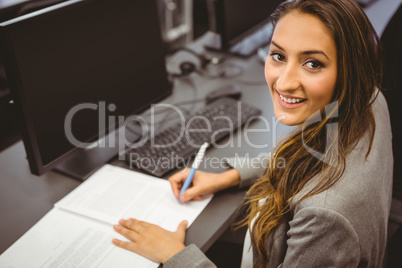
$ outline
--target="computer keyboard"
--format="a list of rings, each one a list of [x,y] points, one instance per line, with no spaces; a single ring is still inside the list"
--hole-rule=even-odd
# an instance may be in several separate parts
[[[179,167],[189,164],[188,160],[195,155],[200,147],[204,142],[208,142],[213,146],[219,140],[227,136],[232,132],[239,128],[250,120],[256,120],[261,113],[261,110],[239,101],[229,98],[221,98],[185,118],[184,122],[179,122],[165,129],[153,137],[147,140],[144,144],[137,148],[131,149],[126,153],[126,160],[130,166],[138,168],[159,177],[164,175],[170,171]]]

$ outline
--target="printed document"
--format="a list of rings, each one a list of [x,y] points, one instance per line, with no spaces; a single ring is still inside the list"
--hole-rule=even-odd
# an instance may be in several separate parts
[[[134,218],[156,224],[170,231],[175,231],[182,220],[187,220],[191,224],[207,205],[213,196],[208,196],[201,201],[197,201],[181,204],[175,199],[169,181],[111,165],[105,165],[79,186],[65,197],[55,204],[53,209],[49,212],[36,224],[16,242],[0,256],[0,267],[134,267],[145,268],[158,267],[159,265],[132,252],[116,247],[111,242],[113,238],[128,240],[113,230],[113,225],[117,224],[120,219]]]

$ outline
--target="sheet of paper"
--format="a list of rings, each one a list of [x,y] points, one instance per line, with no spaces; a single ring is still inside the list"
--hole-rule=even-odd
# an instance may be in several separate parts
[[[156,224],[170,231],[175,231],[178,225],[182,220],[186,220],[191,224],[207,205],[213,196],[208,196],[204,200],[191,202],[184,204],[179,203],[174,196],[168,181],[119,167],[109,165],[105,165],[77,188],[61,200],[54,206],[96,219],[111,224],[117,224],[119,219],[134,218]]]
[[[46,267],[69,267],[73,268],[94,267],[104,268],[117,267],[157,268],[159,264],[150,261],[136,254],[114,246],[111,242],[113,238],[125,239],[117,233],[109,225],[97,222],[87,218],[55,208],[48,213],[15,243],[0,256],[0,267],[7,268],[16,267],[14,268],[29,267],[33,268]]]

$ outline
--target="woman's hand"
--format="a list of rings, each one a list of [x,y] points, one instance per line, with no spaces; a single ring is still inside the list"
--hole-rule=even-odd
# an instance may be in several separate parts
[[[211,194],[230,187],[238,185],[240,182],[240,177],[238,171],[234,169],[232,169],[222,173],[210,173],[197,170],[192,181],[192,185],[180,196],[180,201],[184,203],[190,200],[202,200],[202,195]],[[191,169],[187,168],[171,176],[169,179],[175,198],[178,199],[179,197],[180,190],[190,170]]]
[[[130,218],[127,220],[120,220],[119,225],[115,225],[113,229],[133,242],[122,241],[117,239],[113,239],[113,244],[124,249],[132,251],[157,263],[163,263],[180,251],[185,248],[184,242],[185,238],[185,233],[187,226],[187,221],[182,221],[175,232],[168,231],[156,225]]]

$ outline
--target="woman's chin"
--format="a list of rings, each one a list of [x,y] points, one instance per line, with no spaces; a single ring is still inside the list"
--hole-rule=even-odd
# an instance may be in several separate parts
[[[285,125],[290,127],[293,126],[299,126],[300,124],[292,122],[286,121],[280,121],[279,119],[279,122]]]
[[[276,114],[275,112],[275,116],[278,121],[283,124],[287,126],[294,126],[299,125],[303,123],[301,120],[297,120],[297,119],[285,114]]]

